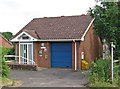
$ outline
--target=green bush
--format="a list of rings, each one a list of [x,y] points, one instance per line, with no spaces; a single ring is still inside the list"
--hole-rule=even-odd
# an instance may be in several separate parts
[[[5,47],[0,47],[0,53],[1,57],[0,58],[3,59],[4,55],[5,55],[9,54],[7,53],[10,52],[10,49],[9,49]]]
[[[4,47],[0,47],[0,51],[1,59],[2,57],[3,59],[4,55],[15,55],[14,49],[15,51],[15,46],[11,49]],[[5,58],[5,60],[14,60],[16,58]]]
[[[101,59],[98,59],[95,64],[93,61],[91,69],[91,74],[90,72],[89,78],[90,82],[94,83],[97,82],[106,82],[110,80],[108,80],[110,76],[109,73],[110,75],[109,61],[108,59],[103,59],[105,60]]]
[[[0,71],[2,75],[0,76],[3,77],[8,77],[10,71],[8,70],[10,69],[5,62],[4,58],[3,60],[4,55],[8,55],[7,54],[10,50],[8,48],[4,47],[0,47],[0,64],[3,64],[1,65],[0,66]]]
[[[108,59],[104,59],[100,58],[102,59],[98,59],[95,64],[93,61],[91,68],[91,72],[89,76],[90,83],[91,82],[111,82],[111,72],[110,65],[111,67],[110,60]],[[118,66],[114,63],[114,69],[113,74],[114,72],[114,78],[118,78]],[[117,67],[115,67],[116,65]]]
[[[7,65],[3,59],[2,62],[2,72],[1,70],[2,74],[2,77],[9,77],[10,69]]]
[[[15,55],[15,44],[12,45],[14,45],[12,49],[11,48],[7,55]],[[11,58],[9,58],[9,60],[15,60],[15,58],[13,57]],[[7,57],[6,60],[8,60],[8,59]]]
[[[114,64],[113,74],[115,75],[113,75],[115,79],[118,78],[119,66],[115,63]]]
[[[91,72],[89,76],[89,79],[90,83],[94,84],[98,84],[99,83],[100,84],[101,83],[105,84],[104,83],[108,84],[111,83],[111,70],[110,65],[111,67],[110,59],[103,59],[101,58],[97,60],[95,64],[95,62],[93,62],[91,68]],[[117,64],[114,63],[114,71],[113,69],[114,76],[114,80],[116,80],[115,83],[119,82],[117,81],[118,79],[118,68]]]

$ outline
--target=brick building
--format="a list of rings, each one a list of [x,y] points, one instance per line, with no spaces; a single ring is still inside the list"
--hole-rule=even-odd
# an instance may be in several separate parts
[[[71,68],[77,70],[81,70],[81,60],[86,60],[91,66],[91,62],[94,61],[102,55],[102,45],[101,41],[99,37],[93,34],[94,32],[93,28],[92,30],[94,19],[92,18],[88,15],[81,15],[79,16],[70,16],[54,17],[36,18],[34,19],[24,27],[12,38],[11,37],[11,41],[16,43],[16,55],[19,56],[18,62],[20,63],[18,64],[37,64],[38,67],[55,68]]]
[[[13,48],[13,44],[6,39],[0,34],[0,47],[2,47]]]

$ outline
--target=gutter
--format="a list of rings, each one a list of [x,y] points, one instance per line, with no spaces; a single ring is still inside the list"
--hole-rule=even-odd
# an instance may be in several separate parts
[[[76,40],[73,40],[73,41],[75,44],[75,69],[74,69],[76,72],[77,68],[77,47]]]
[[[44,41],[56,42],[59,41],[68,41],[69,42],[74,40],[79,41],[81,41],[81,39],[48,39],[42,40],[38,39],[36,40],[10,40],[13,42],[30,42],[31,41],[32,42],[41,41],[39,42]]]

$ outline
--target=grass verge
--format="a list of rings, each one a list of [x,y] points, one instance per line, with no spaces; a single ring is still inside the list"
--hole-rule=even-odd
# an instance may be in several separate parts
[[[6,87],[17,87],[21,86],[23,82],[21,81],[15,81],[5,77],[0,77],[0,85],[11,85]],[[12,85],[9,84],[13,83],[12,84]]]
[[[90,83],[86,86],[90,87],[119,87],[120,85],[118,85],[118,81],[120,81],[118,79],[114,79],[114,82],[112,84],[108,82],[102,82]]]
[[[5,77],[0,77],[0,85],[8,85],[12,83],[14,81],[10,79]]]

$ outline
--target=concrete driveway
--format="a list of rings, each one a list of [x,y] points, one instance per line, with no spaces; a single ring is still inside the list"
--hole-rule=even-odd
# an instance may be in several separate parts
[[[19,87],[84,87],[84,85],[88,83],[88,79],[87,75],[86,77],[81,73],[83,72],[73,72],[73,70],[69,69],[68,70],[64,69],[54,69],[50,68],[52,69],[45,69],[38,71],[31,71],[15,70],[11,70],[11,78],[14,80],[18,80],[23,81],[23,85]],[[88,74],[90,72],[88,71],[84,71]]]

